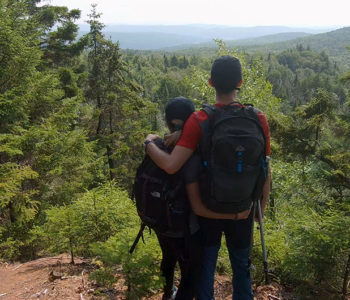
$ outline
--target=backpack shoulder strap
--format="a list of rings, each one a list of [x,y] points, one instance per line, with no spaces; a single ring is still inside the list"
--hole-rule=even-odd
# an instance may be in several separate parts
[[[264,139],[265,144],[266,146],[266,138],[262,125],[258,116],[258,115],[260,111],[251,104],[244,104],[245,108],[248,113],[251,119],[252,118],[253,118],[258,126],[258,127],[260,130]]]
[[[217,108],[216,107],[206,103],[202,105],[202,110],[206,112],[208,114],[209,118],[217,111]]]
[[[142,222],[140,226],[140,229],[136,237],[134,242],[129,251],[129,252],[131,255],[134,251],[138,242],[139,242],[140,238],[142,238],[143,242],[144,243],[145,243],[143,235],[143,231],[144,231],[146,224]]]
[[[203,104],[202,108],[201,110],[207,113],[208,117],[209,118],[200,123],[201,133],[202,131],[201,138],[199,144],[199,148],[203,161],[207,161],[209,157],[210,145],[210,138],[214,121],[214,117],[213,117],[217,111],[216,107],[209,104]]]
[[[209,104],[203,104],[202,108],[201,110],[207,113],[208,117],[209,118],[202,122],[201,121],[200,125],[202,132],[202,136],[206,134],[206,133],[210,133],[211,130],[214,122],[213,117],[218,110],[217,107],[213,106]]]
[[[259,110],[256,108],[252,106],[245,106],[245,108],[251,118],[253,118],[261,125],[258,115],[259,114]]]
[[[248,113],[253,117],[260,122],[258,118],[259,109],[258,111],[258,109],[254,107],[254,105],[249,103],[245,103],[244,105],[243,103],[243,106]]]

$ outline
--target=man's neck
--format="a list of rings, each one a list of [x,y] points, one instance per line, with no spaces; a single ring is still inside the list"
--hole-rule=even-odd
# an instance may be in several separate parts
[[[216,103],[224,104],[228,104],[236,101],[236,91],[232,91],[231,93],[227,94],[216,94]]]

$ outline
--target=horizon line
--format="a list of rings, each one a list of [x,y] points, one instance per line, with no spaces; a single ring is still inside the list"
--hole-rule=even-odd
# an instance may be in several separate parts
[[[266,27],[275,27],[296,28],[310,28],[314,29],[331,28],[339,28],[350,27],[350,23],[349,25],[233,25],[221,24],[199,23],[191,23],[175,24],[145,23],[141,24],[133,23],[104,23],[105,26],[115,25],[120,26],[211,26],[232,27],[245,28]],[[77,25],[86,25],[89,23],[85,22],[80,22],[82,23],[77,23]]]

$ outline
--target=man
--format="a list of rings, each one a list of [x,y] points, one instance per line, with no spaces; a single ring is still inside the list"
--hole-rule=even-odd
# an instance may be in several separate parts
[[[233,296],[235,300],[249,299],[253,299],[249,266],[249,261],[250,243],[252,231],[252,220],[251,207],[247,210],[241,213],[236,220],[219,220],[204,218],[200,218],[200,224],[203,235],[204,250],[200,283],[200,288],[197,299],[204,300],[213,298],[213,289],[214,277],[218,252],[220,248],[222,232],[224,232],[234,275],[233,280],[234,293]],[[170,174],[176,173],[191,156],[199,144],[202,134],[201,123],[208,119],[208,114],[203,110],[192,114],[186,122],[180,139],[171,154],[162,151],[151,142],[159,136],[152,134],[148,135],[145,142],[146,146],[146,152],[158,166]],[[242,107],[240,103],[236,102],[236,95],[242,83],[241,65],[238,59],[230,56],[223,56],[214,61],[211,71],[211,76],[209,83],[216,91],[216,102],[215,106],[219,109],[227,105],[236,105]],[[264,133],[266,144],[266,155],[268,159],[270,155],[270,138],[269,127],[265,115],[259,111],[258,118]],[[271,176],[269,166],[268,173],[263,189],[261,203],[262,215],[268,200]]]

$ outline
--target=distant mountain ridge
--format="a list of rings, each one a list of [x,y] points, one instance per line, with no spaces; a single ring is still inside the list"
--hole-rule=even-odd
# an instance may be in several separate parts
[[[310,47],[310,49],[315,50],[320,52],[324,51],[332,57],[334,57],[346,55],[350,56],[346,48],[348,46],[350,46],[350,27],[345,27],[332,31],[328,32],[295,39],[287,41],[274,43],[273,44],[247,47],[248,50],[269,51],[279,51],[295,47],[299,44]]]
[[[346,27],[324,33],[296,37],[301,33],[287,33],[268,36],[253,39],[249,39],[225,41],[226,45],[230,47],[234,47],[238,49],[243,50],[249,53],[259,53],[264,54],[283,51],[284,50],[294,48],[298,45],[302,45],[306,48],[319,52],[323,51],[336,61],[341,68],[350,66],[350,53],[347,49],[350,45],[350,27]],[[200,43],[196,45],[183,45],[165,49],[162,49],[171,52],[175,51],[182,55],[198,54],[203,53],[215,52],[216,47],[215,43]]]
[[[305,28],[281,26],[264,26],[242,27],[237,27],[218,25],[203,25],[200,24],[196,25],[108,25],[105,27],[105,31],[112,32],[147,32],[170,33],[174,34],[196,36],[208,38],[232,38],[232,36],[237,36],[237,39],[262,36],[266,35],[289,32],[304,32],[314,34],[330,31],[336,29],[336,27],[320,28],[311,28],[303,27]],[[85,31],[89,30],[89,25],[81,25],[81,30]]]
[[[234,40],[225,40],[226,45],[230,47],[244,47],[253,46],[251,47],[265,45],[282,42],[292,40],[299,38],[311,36],[312,34],[301,32],[291,32],[289,33],[281,33],[270,35],[263,36],[255,38],[244,39]],[[216,43],[212,40],[213,41],[194,44],[186,44],[168,48],[164,49],[169,51],[191,49],[206,47],[216,47]]]
[[[210,42],[215,38],[226,40],[233,40],[259,38],[259,37],[284,33],[290,33],[301,32],[304,34],[315,34],[331,30],[331,28],[296,28],[280,26],[235,27],[216,25],[186,25],[162,26],[154,25],[150,26],[132,25],[108,25],[105,29],[106,36],[110,36],[113,41],[119,41],[121,48],[125,49],[152,50],[163,48],[172,47],[188,44],[193,44],[206,42]],[[88,25],[80,25],[80,34],[86,33],[89,29]]]

